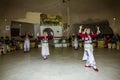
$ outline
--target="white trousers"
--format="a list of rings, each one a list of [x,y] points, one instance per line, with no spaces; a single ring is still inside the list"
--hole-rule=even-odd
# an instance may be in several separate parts
[[[49,54],[50,55],[49,51],[49,47],[48,43],[42,43],[42,48],[41,53],[42,57],[46,58]]]
[[[24,43],[24,51],[29,51],[30,49],[30,41],[29,40],[25,40]]]
[[[96,64],[93,53],[93,45],[91,44],[84,44],[84,52],[83,59],[81,60],[86,60],[86,66],[91,66],[96,67]]]

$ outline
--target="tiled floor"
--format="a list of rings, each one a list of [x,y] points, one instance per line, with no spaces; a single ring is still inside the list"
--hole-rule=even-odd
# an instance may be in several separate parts
[[[93,69],[87,69],[84,67],[85,63],[85,62],[81,60],[83,53],[83,49],[75,50],[71,48],[50,48],[51,55],[50,55],[48,60],[42,60],[41,56],[40,55],[40,49],[32,49],[31,52],[27,53],[23,53],[23,51],[19,51],[13,52],[9,54],[0,56],[0,80],[120,80],[120,50],[102,49],[96,48],[94,52],[95,58],[96,58],[97,66],[99,67],[100,71],[98,72],[93,71]]]

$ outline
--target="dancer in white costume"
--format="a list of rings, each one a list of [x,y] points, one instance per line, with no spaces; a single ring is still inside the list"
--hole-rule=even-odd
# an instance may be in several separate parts
[[[71,38],[72,40],[72,47],[74,47],[74,49],[78,49],[78,35],[77,35],[74,33],[73,33]]]
[[[78,49],[78,40],[76,36],[75,35],[74,42],[74,48],[77,49]]]
[[[47,32],[43,32],[43,36],[39,36],[39,34],[37,34],[38,39],[41,40],[42,47],[41,54],[44,60],[45,60],[49,57],[47,56],[50,55],[49,50],[48,40],[53,38],[53,34],[51,31],[51,34],[52,36],[48,36]]]
[[[31,35],[28,33],[24,34],[26,35],[20,35],[21,38],[24,38],[24,52],[29,52],[30,50],[30,38],[33,38],[33,34]]]
[[[93,67],[94,70],[98,72],[99,71],[97,67],[96,68],[96,63],[94,58],[93,51],[92,38],[97,37],[100,32],[99,27],[97,27],[97,33],[95,34],[91,33],[91,32],[90,28],[85,28],[84,32],[82,34],[82,26],[80,26],[79,35],[80,37],[84,38],[84,53],[83,60],[86,60],[86,65],[84,66],[88,68]]]

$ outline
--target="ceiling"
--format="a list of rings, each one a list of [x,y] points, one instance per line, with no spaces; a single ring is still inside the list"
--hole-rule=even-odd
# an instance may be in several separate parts
[[[64,10],[66,3],[64,3],[63,4],[63,0],[0,0],[0,7],[1,7],[0,9],[4,9],[4,11],[10,10],[8,9],[11,8],[18,8],[18,10],[21,6],[25,8],[23,9],[29,9],[29,10],[31,9],[33,11],[46,11],[44,10],[48,11],[46,10],[51,11],[49,10],[54,11],[52,10],[56,11],[55,10],[57,11]],[[117,11],[119,12],[120,10],[119,11],[120,7],[120,0],[70,0],[70,5],[70,8],[71,12],[79,13],[83,12],[81,13],[87,12],[85,13],[89,12],[93,12],[94,10],[94,12],[107,10],[112,12]],[[69,1],[69,0],[64,0],[67,1],[68,1],[67,3],[69,2]]]

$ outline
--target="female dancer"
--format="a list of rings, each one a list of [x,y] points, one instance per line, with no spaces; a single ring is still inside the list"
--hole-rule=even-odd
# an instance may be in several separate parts
[[[30,38],[33,38],[33,33],[31,36],[29,33],[25,33],[25,35],[22,35],[20,34],[21,39],[22,38],[24,38],[24,52],[29,52],[30,50]]]
[[[92,39],[92,38],[97,37],[100,32],[99,27],[97,27],[97,33],[95,34],[91,33],[91,29],[89,28],[85,28],[84,32],[82,32],[82,26],[80,26],[79,35],[81,37],[84,39],[84,53],[83,60],[86,60],[86,64],[85,67],[90,68],[91,67],[96,71],[98,72],[99,71],[97,67],[96,68],[96,64],[93,53]]]
[[[52,36],[48,36],[47,32],[43,32],[43,36],[40,36],[38,33],[37,36],[39,40],[41,40],[42,47],[41,54],[44,60],[45,60],[49,57],[47,56],[50,55],[49,50],[48,40],[53,38],[53,34],[51,31],[51,34]]]
[[[78,41],[77,34],[74,38],[74,49],[78,49]]]

